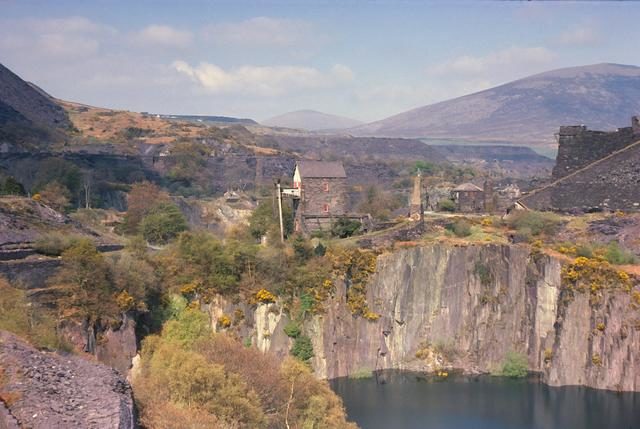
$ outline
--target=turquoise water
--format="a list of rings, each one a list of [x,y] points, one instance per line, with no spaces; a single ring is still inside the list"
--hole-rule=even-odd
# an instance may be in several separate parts
[[[342,397],[350,420],[356,422],[363,429],[628,429],[640,429],[640,394],[628,393],[622,394],[578,387],[550,387],[533,380],[513,380],[489,376],[475,377],[456,376],[440,381],[414,373],[393,371],[383,373],[376,377],[358,380],[343,378],[330,381],[332,388]]]

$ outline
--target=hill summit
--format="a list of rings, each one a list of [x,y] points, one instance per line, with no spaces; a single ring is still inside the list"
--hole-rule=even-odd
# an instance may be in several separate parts
[[[496,141],[509,143],[542,144],[554,142],[554,135],[561,125],[588,124],[596,129],[612,130],[627,125],[629,117],[640,112],[640,67],[624,65],[604,63],[592,65],[559,69],[531,76],[473,94],[421,107],[352,129],[352,134],[397,137],[426,138],[448,138],[475,141]]]
[[[353,119],[325,113],[320,112],[313,110],[299,110],[273,117],[262,122],[263,125],[275,127],[281,127],[299,129],[310,131],[335,130],[340,130],[360,125],[363,123]]]

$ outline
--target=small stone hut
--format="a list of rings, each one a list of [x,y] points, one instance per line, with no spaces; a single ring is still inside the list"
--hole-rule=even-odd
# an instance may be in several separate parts
[[[464,183],[454,188],[451,192],[455,205],[456,211],[464,213],[472,213],[485,211],[485,193],[483,189],[471,183]]]

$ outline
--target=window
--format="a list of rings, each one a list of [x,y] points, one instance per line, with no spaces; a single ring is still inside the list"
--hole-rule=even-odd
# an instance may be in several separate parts
[[[327,182],[323,182],[323,188],[324,192],[329,192],[329,183]]]
[[[326,213],[330,212],[329,211],[329,204],[324,204],[323,207],[323,211]]]

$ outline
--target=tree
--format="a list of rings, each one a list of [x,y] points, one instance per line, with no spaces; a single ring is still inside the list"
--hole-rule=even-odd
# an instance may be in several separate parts
[[[64,212],[70,205],[71,194],[67,188],[56,181],[46,184],[43,189],[39,193],[43,203],[60,212]]]
[[[180,210],[175,204],[163,202],[155,205],[143,219],[139,226],[142,234],[145,239],[152,243],[159,244],[165,244],[172,239],[176,237],[179,233],[188,230],[188,225],[186,219]]]
[[[275,237],[279,236],[279,223],[277,207],[272,199],[264,199],[252,213],[249,219],[250,229],[251,234],[254,238],[259,239],[269,233]],[[290,235],[293,231],[293,213],[291,207],[283,203],[283,221],[285,237]]]
[[[150,182],[146,181],[133,184],[127,196],[127,212],[124,218],[124,228],[127,233],[134,234],[138,231],[138,227],[143,218],[147,215],[152,207],[157,204],[170,201],[169,195],[163,191],[156,185]]]
[[[17,181],[16,179],[10,176],[5,179],[4,183],[0,188],[0,195],[26,195],[25,190],[22,184]]]
[[[63,316],[84,318],[90,321],[95,321],[102,318],[111,318],[119,313],[114,298],[115,289],[110,282],[108,265],[93,243],[87,239],[81,239],[62,253],[62,266],[50,282],[54,288],[61,292],[61,296],[58,301],[58,306],[62,312]]]
[[[383,191],[375,185],[371,185],[368,189],[359,207],[359,210],[364,213],[369,213],[374,218],[380,220],[388,220],[392,212],[402,206],[403,202],[401,201],[399,196],[395,196],[391,193]]]
[[[331,231],[332,235],[341,238],[346,238],[351,236],[358,232],[362,225],[360,221],[354,220],[349,219],[345,217],[342,217],[335,221],[332,225]]]

